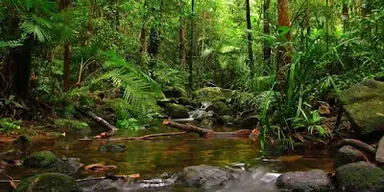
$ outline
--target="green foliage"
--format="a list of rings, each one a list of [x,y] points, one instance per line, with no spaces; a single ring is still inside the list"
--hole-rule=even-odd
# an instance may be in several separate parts
[[[55,119],[55,122],[54,122],[57,127],[59,127],[60,130],[65,131],[69,131],[84,130],[89,129],[89,125],[86,123],[78,120],[66,119]]]
[[[0,121],[0,132],[8,133],[20,130],[21,129],[22,121],[20,120],[13,120],[9,118],[1,118]]]

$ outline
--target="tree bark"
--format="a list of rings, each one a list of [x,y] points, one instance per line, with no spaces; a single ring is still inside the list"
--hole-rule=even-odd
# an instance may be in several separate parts
[[[102,118],[93,113],[89,111],[83,111],[85,110],[78,108],[80,107],[75,108],[81,113],[87,116],[104,127],[111,131],[114,131],[118,129]]]
[[[270,0],[264,0],[264,6],[263,10],[264,16],[264,35],[266,36],[270,34],[270,25],[269,16]],[[269,41],[265,39],[264,42],[264,46],[263,50],[264,54],[264,59],[265,63],[269,66],[271,62],[271,58],[272,52],[271,45]]]
[[[287,70],[285,66],[291,63],[291,52],[292,48],[288,43],[292,40],[291,32],[289,32],[279,39],[283,45],[284,43],[285,42],[289,42],[285,45],[284,45],[279,46],[278,51],[278,57],[277,76],[279,84],[280,93],[284,96],[284,91],[286,83],[286,76]],[[291,27],[289,8],[289,0],[278,0],[278,26],[281,27]]]
[[[71,56],[70,49],[70,44],[69,42],[65,42],[64,47],[64,69],[63,73],[64,79],[64,91],[68,91],[70,87],[70,54]],[[72,0],[60,0],[59,5],[60,10],[65,11],[63,10],[69,9],[72,3]],[[66,15],[65,22],[68,25],[70,21],[69,20]]]
[[[246,0],[246,15],[247,29],[248,47],[248,59],[250,71],[251,81],[253,81],[255,72],[255,69],[253,55],[253,43],[252,30],[252,26],[250,12],[250,1],[248,0]]]
[[[355,139],[342,139],[337,145],[337,147],[341,147],[346,145],[350,145],[368,154],[373,156],[373,158],[376,154],[377,149],[359,140]]]

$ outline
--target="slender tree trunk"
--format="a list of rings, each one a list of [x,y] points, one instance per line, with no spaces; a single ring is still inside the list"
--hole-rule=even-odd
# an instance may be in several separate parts
[[[263,11],[264,15],[264,35],[266,35],[266,36],[270,34],[270,26],[269,15],[270,1],[272,0],[264,0],[264,7]],[[264,55],[264,59],[265,63],[269,66],[270,65],[272,52],[271,45],[269,41],[265,39],[264,42],[264,49],[263,47]]]
[[[283,96],[286,82],[286,72],[287,70],[285,66],[291,63],[291,51],[292,49],[289,43],[292,39],[291,32],[289,32],[283,37],[281,37],[281,43],[288,42],[286,45],[283,45],[279,46],[278,51],[278,58],[277,75],[277,79],[278,77],[280,91]],[[291,26],[289,8],[289,0],[278,0],[278,26],[281,27],[289,27]]]
[[[348,29],[349,17],[349,11],[348,2],[345,0],[343,0],[343,5],[342,16],[344,27],[344,31],[345,33]]]
[[[64,45],[64,73],[63,71],[64,79],[64,91],[68,91],[70,87],[70,54],[71,56],[70,50],[70,46],[71,46],[69,42],[66,42]],[[71,4],[72,4],[72,0],[60,0],[59,6],[60,10],[64,10],[70,8]],[[68,25],[70,21],[69,22],[69,18],[65,18],[66,20],[66,24]]]
[[[194,48],[194,40],[195,22],[195,4],[195,0],[191,0],[192,8],[192,18],[190,24],[190,46],[188,62],[189,71],[189,75],[188,82],[189,82],[188,91],[190,91],[191,92],[193,88],[193,66]]]
[[[160,33],[157,27],[151,27],[150,36],[150,44],[148,50],[149,55],[153,58],[156,58],[159,52],[160,38]]]
[[[325,20],[326,39],[327,53],[329,50],[329,21],[327,16]],[[326,8],[329,9],[329,0],[326,0]]]
[[[250,1],[248,0],[246,0],[246,13],[247,29],[248,47],[248,56],[250,72],[251,80],[253,82],[255,71],[254,61],[253,56],[253,43],[252,30],[252,26],[250,14]]]
[[[95,0],[89,0],[89,20],[87,25],[86,32],[84,40],[84,44],[82,45],[87,46],[89,45],[89,41],[91,37],[93,32],[93,28],[92,26],[93,20],[95,13]]]
[[[147,32],[146,25],[148,24],[146,24],[148,16],[146,13],[143,18],[143,22],[141,30],[140,39],[141,47],[140,52],[142,55],[146,53],[147,53],[148,46],[147,45]],[[145,0],[144,3],[144,10],[148,9],[147,8],[147,0]]]
[[[183,68],[185,66],[186,62],[186,57],[185,40],[185,31],[184,31],[182,18],[180,16],[179,36],[179,54],[180,64]]]

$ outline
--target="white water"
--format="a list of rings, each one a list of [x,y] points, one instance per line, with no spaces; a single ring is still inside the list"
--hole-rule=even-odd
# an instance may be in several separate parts
[[[213,116],[213,112],[211,111],[206,111],[208,107],[212,105],[212,103],[210,102],[202,102],[201,105],[201,107],[196,109],[196,110],[188,112],[189,116],[189,118],[172,119],[173,121],[178,122],[190,122],[195,120],[196,119],[201,119],[205,117],[212,116]]]

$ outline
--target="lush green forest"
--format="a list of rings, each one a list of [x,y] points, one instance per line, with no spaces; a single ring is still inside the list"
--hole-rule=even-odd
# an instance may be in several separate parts
[[[18,126],[16,120],[32,120],[44,119],[48,109],[56,118],[72,118],[76,111],[75,107],[80,105],[90,108],[98,104],[110,107],[117,116],[115,124],[122,128],[131,128],[145,124],[162,113],[157,101],[164,98],[163,92],[171,88],[178,88],[189,93],[189,99],[193,99],[193,92],[204,87],[218,87],[232,92],[224,101],[239,113],[250,110],[258,113],[262,138],[267,133],[282,140],[294,141],[292,136],[297,130],[315,135],[331,136],[332,131],[321,126],[321,119],[318,109],[319,100],[334,105],[340,92],[365,78],[379,78],[383,76],[383,27],[384,15],[383,2],[379,0],[345,0],[341,1],[325,0],[296,1],[280,0],[249,1],[147,0],[140,1],[120,0],[109,1],[103,0],[61,0],[57,2],[48,0],[2,0],[0,14],[1,23],[0,48],[0,89],[2,121],[2,131],[7,132]]]
[[[364,151],[363,161],[384,162],[376,153],[384,155],[384,139],[376,150],[376,145],[384,129],[384,82],[384,0],[56,0],[0,0],[0,144],[16,140],[14,144],[29,141],[30,136],[37,140],[51,137],[58,138],[72,134],[70,142],[79,141],[78,133],[100,125],[107,130],[82,134],[87,141],[102,139],[100,151],[125,150],[125,144],[107,148],[103,139],[113,139],[116,130],[118,136],[127,135],[120,132],[129,132],[131,137],[120,140],[145,140],[149,138],[176,137],[191,132],[199,133],[201,137],[246,136],[252,143],[240,140],[230,144],[233,148],[218,148],[226,146],[222,140],[215,144],[180,144],[179,152],[165,148],[172,146],[172,142],[158,144],[157,148],[147,143],[143,146],[131,143],[130,151],[137,155],[146,150],[155,154],[133,159],[132,170],[154,173],[142,167],[135,167],[140,158],[159,163],[158,167],[165,169],[171,167],[164,158],[178,157],[183,158],[183,152],[189,151],[191,156],[197,153],[200,159],[193,162],[178,159],[183,163],[173,169],[198,163],[213,163],[222,166],[231,161],[239,161],[255,158],[251,155],[260,151],[263,158],[276,151],[312,153],[318,145],[322,149],[330,148],[336,141],[342,141],[339,146],[350,145]],[[211,156],[212,151],[204,153],[205,147],[212,145],[218,152],[217,159]],[[52,149],[56,154],[69,155],[62,148],[70,150],[68,146]],[[93,164],[85,169],[116,169]],[[183,132],[172,132],[158,127],[180,128]],[[99,159],[104,162],[103,158],[86,156],[89,164]],[[24,191],[30,186],[22,182],[16,191]],[[120,165],[119,156],[113,156],[119,169],[125,171]],[[384,174],[383,170],[373,166],[379,177]],[[9,163],[0,162],[0,174]],[[56,155],[51,152],[43,152],[37,157]],[[252,150],[232,156],[232,151],[241,152],[246,149]],[[374,146],[346,138],[357,138]],[[344,169],[336,172],[337,177],[344,174]],[[15,176],[25,177],[25,175],[14,172]],[[368,188],[359,186],[356,191]],[[0,153],[7,149],[0,146]],[[34,153],[41,146],[32,148]],[[336,160],[336,167],[343,164]],[[24,166],[29,166],[27,162],[29,157],[24,162]],[[87,155],[75,152],[76,156]],[[166,152],[158,154],[163,148]],[[135,179],[140,176],[129,176]]]

